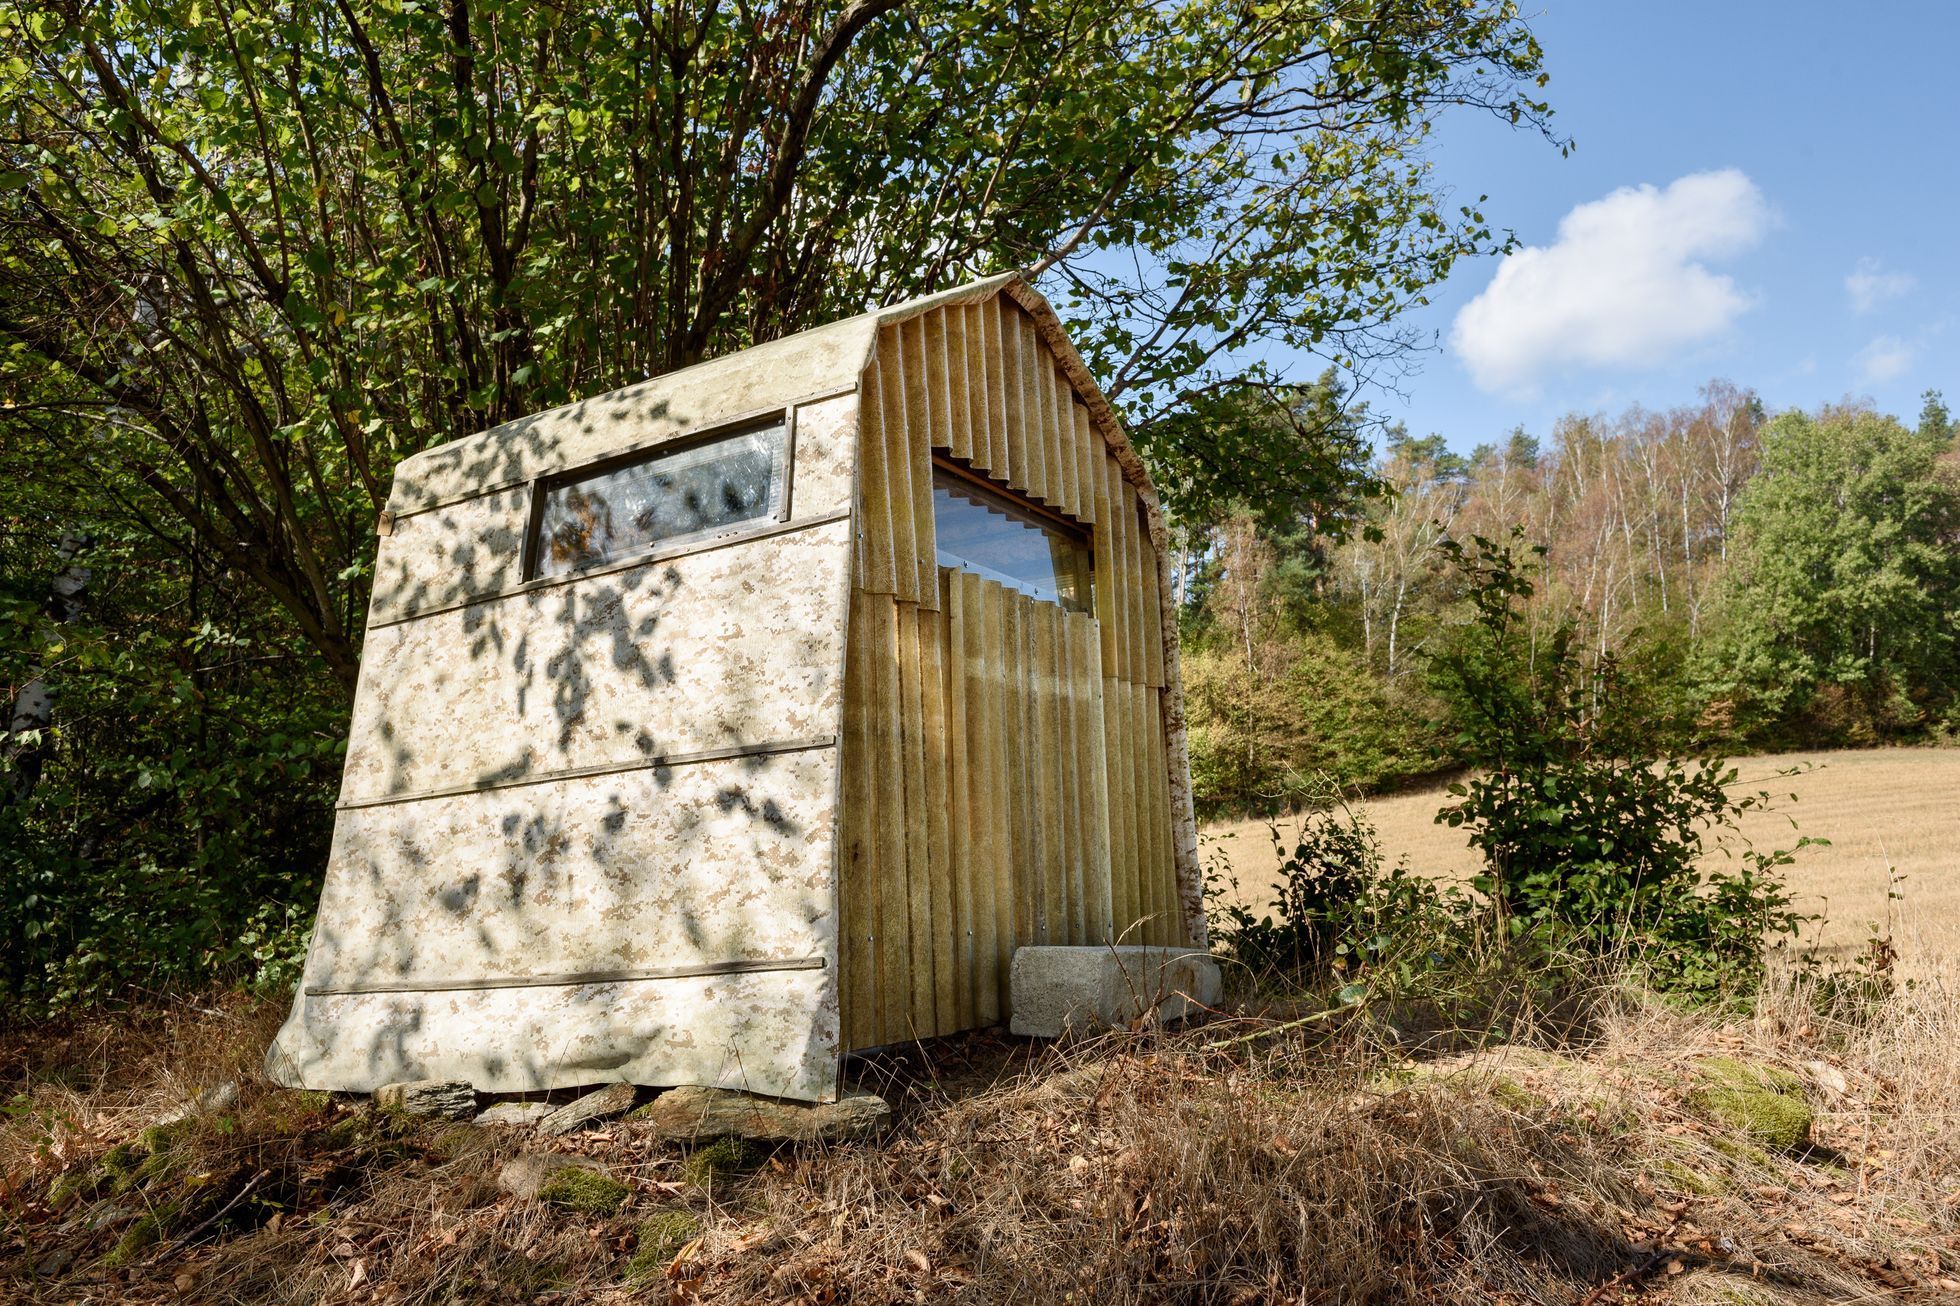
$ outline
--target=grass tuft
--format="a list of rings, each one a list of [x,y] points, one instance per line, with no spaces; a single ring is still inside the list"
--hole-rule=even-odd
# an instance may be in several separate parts
[[[686,1209],[675,1207],[658,1212],[640,1224],[637,1231],[635,1250],[625,1269],[624,1279],[630,1283],[644,1283],[658,1278],[682,1247],[699,1233],[702,1226],[698,1217]]]
[[[556,1172],[539,1187],[538,1198],[543,1203],[579,1214],[591,1216],[611,1216],[619,1211],[630,1195],[629,1185],[599,1171],[582,1166],[570,1166]]]

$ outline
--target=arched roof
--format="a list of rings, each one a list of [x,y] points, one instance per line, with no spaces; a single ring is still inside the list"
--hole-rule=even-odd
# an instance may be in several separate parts
[[[1019,272],[1009,272],[780,338],[616,390],[504,424],[412,455],[397,471],[389,507],[396,514],[428,508],[684,434],[758,413],[853,390],[871,359],[880,328],[943,307],[1006,295],[1028,313],[1126,474],[1145,499],[1156,535],[1162,527],[1154,488],[1115,411],[1095,381],[1051,305]]]

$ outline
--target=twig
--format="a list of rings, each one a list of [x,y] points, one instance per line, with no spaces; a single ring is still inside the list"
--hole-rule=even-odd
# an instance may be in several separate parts
[[[1650,1254],[1643,1260],[1596,1287],[1580,1301],[1579,1306],[1595,1306],[1605,1300],[1604,1294],[1626,1285],[1645,1276],[1679,1253],[1668,1249],[1661,1249]]]
[[[261,1169],[244,1185],[225,1204],[199,1224],[179,1237],[170,1240],[160,1252],[146,1263],[150,1266],[156,1266],[168,1255],[190,1245],[192,1241],[225,1216],[261,1182],[270,1175],[272,1171]]]
[[[1302,1018],[1256,1030],[1233,1038],[1207,1044],[1206,1051],[1221,1050],[1309,1025],[1337,1014],[1355,1009],[1354,1004],[1344,1004]]]

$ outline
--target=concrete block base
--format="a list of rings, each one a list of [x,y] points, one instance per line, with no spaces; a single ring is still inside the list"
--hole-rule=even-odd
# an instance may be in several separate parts
[[[1011,1031],[1018,1035],[1054,1038],[1068,1033],[1085,1034],[1116,1026],[1129,1026],[1145,1017],[1162,1023],[1183,1018],[1197,1007],[1217,1004],[1223,987],[1217,962],[1205,952],[1189,948],[1127,945],[1123,946],[1027,946],[1015,950],[1011,972]]]

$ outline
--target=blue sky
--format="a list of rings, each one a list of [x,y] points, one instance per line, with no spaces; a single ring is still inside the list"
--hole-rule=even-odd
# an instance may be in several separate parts
[[[1495,258],[1466,262],[1410,320],[1437,344],[1392,394],[1369,394],[1374,411],[1465,450],[1518,426],[1545,437],[1560,413],[1691,402],[1700,383],[1719,376],[1756,389],[1773,409],[1863,396],[1911,421],[1925,389],[1941,388],[1960,409],[1960,101],[1953,69],[1960,43],[1960,0],[1874,0],[1850,6],[1803,0],[1548,0],[1532,24],[1545,48],[1557,128],[1578,143],[1568,159],[1536,137],[1468,117],[1446,121],[1432,151],[1438,177],[1465,203],[1486,194],[1485,216],[1535,250],[1504,270]]]

